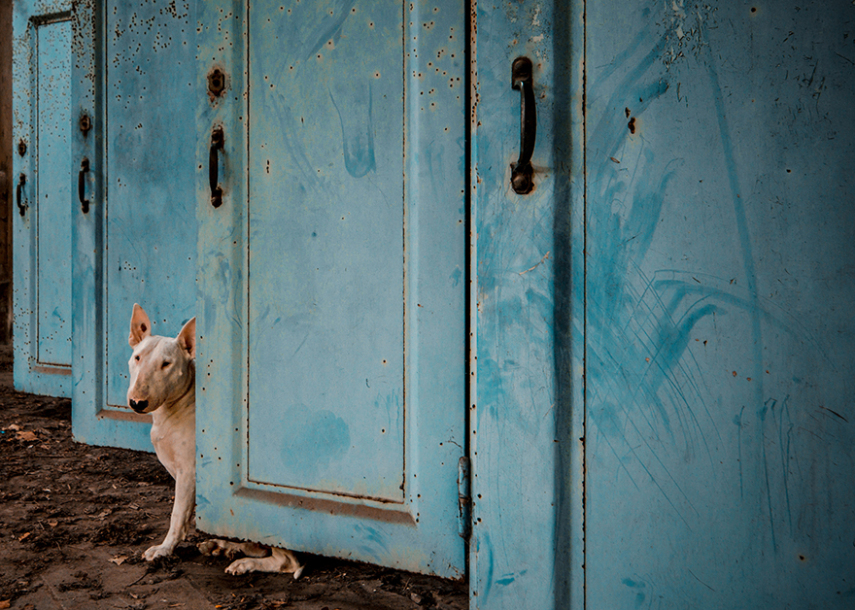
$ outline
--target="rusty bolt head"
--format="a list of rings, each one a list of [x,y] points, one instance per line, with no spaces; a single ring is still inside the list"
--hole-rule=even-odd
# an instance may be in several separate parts
[[[512,164],[511,186],[515,193],[522,195],[529,194],[534,190],[533,169],[530,164],[519,167],[514,164]]]
[[[513,177],[512,180],[512,186],[514,191],[518,194],[529,194],[533,189],[533,183],[531,175],[520,174]]]
[[[217,68],[215,68],[209,72],[207,77],[209,93],[215,97],[219,97],[225,89],[225,74]]]
[[[83,113],[80,118],[79,123],[79,128],[82,133],[86,136],[88,132],[92,127],[91,119],[87,113]]]

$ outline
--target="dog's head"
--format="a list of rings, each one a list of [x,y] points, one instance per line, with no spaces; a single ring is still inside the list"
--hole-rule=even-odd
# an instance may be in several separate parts
[[[186,323],[177,337],[173,338],[151,335],[151,321],[140,305],[134,304],[130,327],[129,344],[133,349],[133,353],[129,361],[130,385],[127,395],[129,407],[138,413],[150,413],[171,399],[176,399],[185,394],[191,387],[195,379],[195,317]]]

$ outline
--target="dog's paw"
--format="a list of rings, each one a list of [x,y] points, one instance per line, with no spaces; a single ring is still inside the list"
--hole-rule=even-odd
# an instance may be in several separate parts
[[[221,548],[217,540],[207,540],[196,544],[197,548],[202,555],[209,556],[217,556],[221,554]]]
[[[225,569],[225,573],[236,576],[255,571],[258,569],[257,562],[255,559],[249,558],[242,558],[233,562]]]
[[[144,552],[143,557],[146,561],[151,562],[157,559],[162,557],[166,557],[172,554],[172,550],[164,545],[158,545],[149,548]]]
[[[228,541],[216,539],[211,539],[197,544],[197,548],[202,555],[211,556],[224,556],[229,559],[233,559],[239,555],[241,550],[239,544],[233,543]]]

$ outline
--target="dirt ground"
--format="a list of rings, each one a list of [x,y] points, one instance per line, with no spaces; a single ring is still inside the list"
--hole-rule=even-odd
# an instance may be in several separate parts
[[[431,608],[442,610],[461,610],[468,607],[467,590],[464,583],[312,555],[299,555],[306,567],[303,577],[295,582],[290,575],[255,574],[233,577],[223,573],[227,560],[200,556],[194,544],[204,538],[198,535],[183,543],[170,560],[151,565],[141,560],[141,552],[162,539],[168,527],[173,481],[153,454],[80,445],[71,441],[71,400],[18,393],[12,389],[11,349],[0,345],[0,608],[18,608],[30,610],[75,609],[208,609],[393,610]]]

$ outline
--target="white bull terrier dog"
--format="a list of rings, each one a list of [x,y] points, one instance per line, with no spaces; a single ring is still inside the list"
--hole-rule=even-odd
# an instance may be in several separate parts
[[[186,323],[176,338],[151,335],[151,320],[139,305],[135,303],[130,326],[129,344],[134,350],[129,362],[130,386],[127,394],[128,406],[138,413],[150,413],[152,417],[151,438],[158,458],[176,481],[174,500],[168,533],[161,544],[149,548],[144,554],[145,560],[152,561],[159,557],[171,555],[176,547],[193,527],[192,519],[195,499],[195,370],[196,322],[194,318]],[[293,573],[295,580],[304,570],[292,552],[284,549],[267,547],[253,543],[238,543],[215,539],[198,544],[200,551],[207,555],[224,555],[231,559],[240,554],[247,556],[234,561],[225,569],[228,574],[239,574],[254,571]]]

